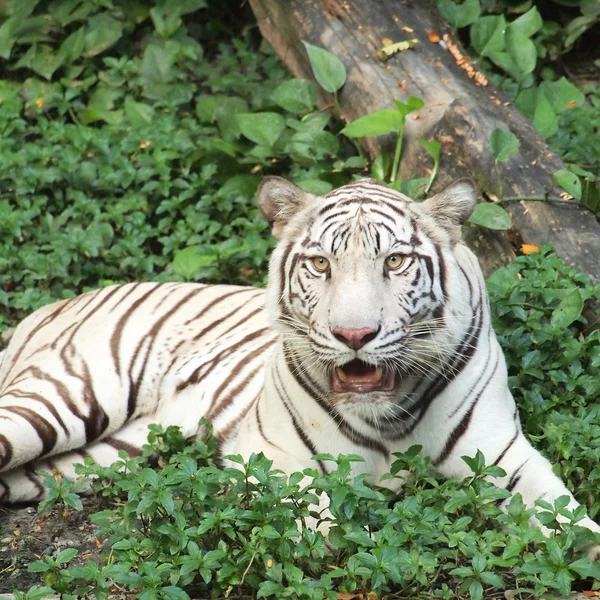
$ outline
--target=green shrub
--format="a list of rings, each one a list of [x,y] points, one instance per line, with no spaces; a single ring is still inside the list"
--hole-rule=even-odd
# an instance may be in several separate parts
[[[289,78],[271,51],[260,51],[256,34],[243,23],[230,23],[227,3],[205,7],[205,1],[107,2],[10,2],[3,7],[9,17],[0,28],[0,54],[10,58],[0,78],[0,157],[3,167],[0,177],[0,303],[7,307],[0,318],[0,328],[14,324],[37,307],[100,285],[134,280],[161,279],[197,279],[219,283],[264,283],[266,262],[272,243],[266,224],[254,205],[253,195],[263,174],[283,174],[311,191],[323,192],[349,181],[365,163],[328,131],[329,113],[315,111],[316,90],[311,82]]]
[[[590,516],[597,517],[600,513],[600,409],[597,401],[600,391],[600,336],[598,304],[600,300],[600,284],[593,285],[588,277],[570,269],[556,256],[550,253],[550,246],[544,246],[539,254],[520,257],[491,276],[488,282],[496,331],[507,360],[510,385],[521,412],[524,428],[556,466],[556,473],[589,509]]]

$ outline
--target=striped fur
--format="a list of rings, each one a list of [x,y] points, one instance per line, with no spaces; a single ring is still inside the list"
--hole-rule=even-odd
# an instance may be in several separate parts
[[[55,467],[70,476],[73,463],[89,454],[102,463],[111,462],[122,447],[134,454],[144,441],[148,422],[180,425],[186,435],[193,435],[201,415],[212,419],[224,453],[264,451],[285,472],[305,469],[317,452],[362,454],[366,460],[355,468],[369,472],[375,482],[389,470],[395,452],[420,444],[442,474],[461,478],[470,473],[460,457],[482,451],[488,463],[500,465],[508,474],[496,483],[521,494],[528,506],[541,498],[550,501],[569,492],[521,432],[516,405],[508,389],[504,357],[492,329],[485,285],[475,255],[460,241],[460,228],[476,203],[472,185],[460,181],[421,205],[374,181],[364,179],[317,198],[278,178],[267,178],[259,189],[259,205],[279,241],[270,263],[270,280],[267,292],[251,288],[189,284],[130,284],[106,288],[43,308],[22,322],[0,360],[0,493],[4,502],[38,498],[43,493],[33,469]],[[395,387],[365,393],[332,391],[335,372],[356,359],[394,374]],[[333,333],[336,328],[376,332],[363,346],[355,350]],[[404,258],[400,268],[389,269],[386,260],[392,253]],[[330,265],[323,273],[314,269],[314,257],[325,257]],[[600,530],[589,518],[582,523],[591,529]]]

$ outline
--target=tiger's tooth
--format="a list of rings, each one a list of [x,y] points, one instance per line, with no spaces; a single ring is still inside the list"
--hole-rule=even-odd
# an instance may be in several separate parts
[[[347,376],[342,369],[338,367],[339,368],[336,368],[337,375],[341,382],[348,382],[348,378]]]
[[[375,372],[374,379],[374,380],[379,381],[381,381],[383,372],[382,369],[382,367],[377,367]]]

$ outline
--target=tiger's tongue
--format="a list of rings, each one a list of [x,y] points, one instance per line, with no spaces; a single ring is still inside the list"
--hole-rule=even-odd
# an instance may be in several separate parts
[[[348,363],[335,369],[332,379],[332,388],[334,392],[351,392],[364,393],[374,391],[388,391],[393,389],[394,381],[393,373],[380,367],[375,367],[356,359]]]

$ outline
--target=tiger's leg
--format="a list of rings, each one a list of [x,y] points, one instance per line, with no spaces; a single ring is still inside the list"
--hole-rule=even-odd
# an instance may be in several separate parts
[[[8,471],[42,457],[54,455],[81,448],[117,431],[127,419],[125,402],[113,402],[105,410],[95,397],[91,384],[86,387],[81,380],[73,381],[54,379],[46,374],[42,377],[28,369],[0,395],[0,472]],[[123,396],[123,390],[106,382],[106,395]]]
[[[75,471],[75,465],[81,463],[89,456],[93,458],[96,463],[102,466],[109,466],[119,459],[118,452],[124,449],[130,457],[140,455],[142,446],[146,443],[148,434],[148,426],[156,420],[151,417],[144,417],[135,420],[127,424],[112,435],[94,443],[82,450],[70,451],[51,458],[42,459],[0,475],[0,504],[21,502],[40,501],[45,495],[45,489],[42,483],[42,477],[38,476],[37,471],[55,472],[62,477],[75,478],[79,477]]]

